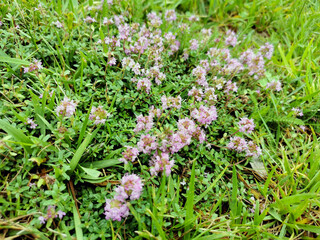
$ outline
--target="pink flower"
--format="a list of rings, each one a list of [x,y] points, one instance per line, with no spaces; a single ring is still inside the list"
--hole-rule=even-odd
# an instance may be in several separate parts
[[[192,22],[196,22],[199,21],[199,17],[198,17],[194,15],[193,15],[191,16],[190,16],[188,20]]]
[[[151,115],[143,117],[144,116],[140,115],[137,118],[137,124],[134,130],[134,132],[138,132],[144,130],[147,132],[150,131],[153,126],[153,116],[151,113]]]
[[[255,79],[264,75],[265,71],[264,66],[265,63],[263,57],[261,53],[259,53],[255,55],[254,54],[252,59],[248,59],[250,60],[247,62],[249,73],[248,73],[250,76],[255,75]]]
[[[235,47],[235,46],[237,43],[237,39],[236,35],[233,31],[229,30],[226,33],[227,36],[226,37],[225,44],[228,45]]]
[[[212,34],[212,30],[210,29],[205,29],[205,28],[201,30],[201,32],[205,38],[210,38]]]
[[[154,109],[156,108],[152,105],[149,111],[149,115],[152,115],[154,117],[155,116],[159,118],[161,115],[162,111],[159,109]]]
[[[170,161],[168,153],[162,153],[158,154],[154,154],[150,163],[149,163],[151,167],[150,170],[151,175],[158,175],[159,172],[165,172],[166,176],[169,176],[171,172],[171,168],[172,168],[174,164],[174,160],[172,160]]]
[[[220,49],[213,47],[212,49],[211,47],[207,53],[208,56],[212,58],[219,56],[220,52]]]
[[[199,66],[200,65],[202,67],[207,71],[209,71],[210,70],[209,63],[207,59],[203,59],[205,60],[200,60]]]
[[[160,85],[162,81],[164,81],[166,79],[166,75],[164,73],[160,72],[159,66],[153,66],[155,67],[151,67],[149,71],[147,72],[147,76],[151,78],[155,78],[155,80],[156,84]]]
[[[139,151],[141,151],[146,154],[152,153],[151,152],[152,150],[156,150],[158,146],[158,143],[156,141],[156,137],[148,134],[146,135],[142,135],[139,142],[137,144]]]
[[[171,22],[176,20],[177,18],[175,11],[176,10],[167,10],[165,13],[165,17],[166,21]]]
[[[188,32],[189,32],[190,28],[189,28],[188,24],[182,23],[183,24],[179,24],[178,28],[179,26],[179,30],[181,33]]]
[[[267,83],[266,88],[267,89],[278,91],[278,92],[282,90],[281,83],[280,81],[272,81],[269,83]]]
[[[126,163],[128,162],[126,161],[129,161],[134,162],[137,157],[139,154],[139,150],[136,148],[128,146],[126,146],[126,149],[123,153],[122,151],[123,158],[119,159],[119,161]]]
[[[38,124],[36,124],[32,118],[27,118],[27,122],[24,124],[30,124],[30,128],[35,129],[37,125],[38,126]]]
[[[114,21],[116,26],[120,26],[119,25],[124,23],[125,21],[124,17],[121,15],[114,15]]]
[[[223,59],[224,61],[228,61],[230,59],[231,53],[230,55],[230,50],[228,49],[219,49],[219,54],[222,60]]]
[[[204,143],[206,139],[206,135],[204,131],[205,130],[203,130],[199,127],[197,127],[195,131],[192,135],[192,136],[200,142],[200,144]]]
[[[259,50],[260,52],[265,58],[270,59],[271,59],[274,49],[273,45],[269,44],[271,43],[266,43],[265,45],[261,46]]]
[[[201,89],[198,89],[194,87],[188,92],[188,96],[193,96],[197,101],[201,101],[202,99],[203,93]]]
[[[191,43],[190,50],[197,50],[199,47],[198,40],[194,39],[193,39],[189,41],[190,45]]]
[[[164,38],[168,41],[169,44],[173,44],[175,42],[176,36],[172,34],[174,33],[171,32],[166,33],[164,34]]]
[[[250,141],[247,143],[246,156],[248,156],[259,157],[262,153],[261,149],[252,141]]]
[[[147,17],[150,23],[151,27],[158,28],[161,26],[162,22],[161,18],[158,16],[157,15],[155,12],[152,12],[148,14]]]
[[[106,204],[104,209],[105,211],[105,216],[106,220],[112,219],[114,221],[121,221],[122,218],[127,218],[125,217],[129,216],[129,209],[127,205],[127,204],[115,199],[106,199]]]
[[[105,17],[103,20],[103,25],[109,25],[113,24],[113,20],[111,18],[109,19]]]
[[[117,62],[115,58],[114,57],[110,57],[112,58],[108,59],[108,63],[111,67],[112,66],[116,65],[116,61]]]
[[[174,41],[174,42],[170,47],[171,53],[169,50],[168,54],[169,56],[173,54],[174,52],[178,51],[180,46],[180,42],[178,41]]]
[[[58,217],[61,219],[66,215],[66,213],[60,210],[57,212]]]
[[[302,116],[303,116],[303,113],[301,109],[299,108],[292,108],[291,110],[293,111],[295,115]]]
[[[130,200],[134,200],[139,199],[143,189],[143,184],[141,178],[135,174],[129,174],[131,175],[126,174],[122,177],[121,182],[121,186],[130,199]]]
[[[185,60],[187,60],[189,58],[189,54],[186,50],[183,54],[182,58]]]
[[[42,216],[41,216],[37,219],[39,219],[41,224],[45,224],[46,222],[46,218]]]
[[[64,26],[57,20],[57,21],[52,23],[58,28],[62,28]]]
[[[248,64],[253,61],[253,60],[255,56],[254,52],[250,49],[247,50],[241,54],[240,59],[243,63]]]
[[[237,83],[232,83],[232,82],[230,79],[226,84],[224,92],[228,95],[229,95],[231,91],[236,92],[237,92],[238,88],[236,84]]]
[[[132,68],[135,64],[134,60],[129,57],[125,57],[124,59],[123,57],[121,64],[122,62],[122,67],[125,68],[125,67]]]
[[[55,211],[55,206],[51,205],[49,205],[47,209],[47,215],[46,219],[57,217],[57,215]]]
[[[151,89],[151,85],[152,87],[151,81],[147,78],[141,78],[143,79],[139,79],[137,83],[137,89],[140,90],[140,89],[145,91],[145,92],[149,94],[149,93]]]
[[[106,118],[110,116],[110,114],[105,110],[104,110],[102,106],[97,107],[99,108],[93,107],[92,106],[91,112],[89,118],[90,120],[94,121],[95,126],[96,125],[100,124],[104,124],[106,122]]]
[[[64,97],[63,101],[60,104],[56,109],[57,116],[58,115],[65,117],[70,117],[74,114],[77,104],[74,100],[70,101],[69,98],[65,97]]]
[[[42,69],[43,68],[42,63],[40,60],[34,59],[33,63],[31,63],[28,67],[24,67],[24,73],[31,72]]]
[[[84,20],[84,22],[91,23],[93,23],[97,21],[95,19],[90,17],[91,16],[87,16]]]
[[[238,152],[246,151],[248,147],[247,144],[246,140],[243,138],[235,136],[236,137],[231,137],[230,140],[229,145],[228,143],[227,148],[232,149]]]
[[[196,126],[194,122],[190,119],[186,117],[187,118],[181,119],[178,121],[178,129],[183,132],[185,131],[190,135],[192,135],[196,130]]]
[[[241,132],[250,134],[254,130],[255,126],[253,119],[244,118],[240,118],[242,119],[238,122],[239,130]]]
[[[125,40],[129,37],[131,28],[130,27],[127,23],[126,23],[122,25],[118,25],[119,39]]]
[[[41,216],[39,218],[41,224],[44,224],[47,220],[59,217],[61,220],[66,214],[66,213],[60,210],[57,213],[55,209],[57,207],[53,205],[49,205],[47,209],[47,213],[45,217]]]
[[[212,106],[209,108],[203,105],[202,105],[198,108],[200,109],[195,109],[191,112],[191,116],[198,121],[199,124],[205,125],[205,127],[209,127],[207,126],[212,123],[212,121],[216,120],[217,118],[216,106]]]
[[[171,147],[170,149],[171,153],[175,153],[177,152],[185,146],[190,144],[191,142],[191,135],[188,134],[187,131],[182,130],[177,132],[170,137],[170,143]]]
[[[229,59],[227,64],[221,69],[221,72],[226,75],[234,74],[239,72],[243,70],[244,68],[242,64],[236,59]]]
[[[181,107],[181,100],[182,100],[180,96],[176,97],[177,98],[171,97],[166,97],[164,94],[161,98],[162,104],[162,106],[164,110],[168,108],[175,108],[180,109]]]
[[[208,103],[208,101],[211,102],[217,100],[217,95],[215,95],[215,89],[213,88],[207,88],[205,92],[205,98]]]
[[[206,71],[203,67],[199,66],[198,66],[192,70],[192,75],[196,77],[197,83],[202,86],[207,87],[208,85],[207,81],[206,80]]]

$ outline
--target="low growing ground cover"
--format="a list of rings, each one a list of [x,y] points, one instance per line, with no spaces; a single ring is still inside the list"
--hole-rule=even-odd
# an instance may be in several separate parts
[[[1,237],[9,239],[179,239],[314,239],[320,234],[319,219],[320,163],[319,138],[319,68],[317,20],[319,6],[317,2],[236,1],[228,3],[217,1],[175,1],[170,3],[150,1],[80,1],[70,0],[47,3],[36,1],[4,1],[0,3],[0,63],[1,67],[0,146],[0,221]]]

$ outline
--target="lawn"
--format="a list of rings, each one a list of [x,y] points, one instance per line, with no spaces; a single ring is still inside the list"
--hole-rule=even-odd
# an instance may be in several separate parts
[[[320,50],[320,1],[262,0],[251,1],[193,0],[126,0],[85,1],[69,0],[46,1],[2,0],[0,4],[0,79],[0,239],[198,239],[319,239],[320,233],[320,112],[320,82],[319,78]]]

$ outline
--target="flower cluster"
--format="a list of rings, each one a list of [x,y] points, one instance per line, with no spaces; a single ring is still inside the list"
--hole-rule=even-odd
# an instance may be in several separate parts
[[[39,70],[43,68],[42,63],[40,60],[34,59],[33,63],[31,63],[28,67],[24,67],[24,73],[31,72]]]
[[[188,96],[192,96],[198,101],[202,101],[202,98],[203,94],[202,89],[198,89],[194,87],[190,90],[189,89]]]
[[[106,118],[110,115],[106,110],[104,110],[102,106],[98,106],[100,107],[92,107],[91,112],[89,118],[90,120],[94,121],[95,126],[96,125],[100,124],[104,124],[106,122]]]
[[[89,16],[87,16],[84,20],[84,22],[88,23],[92,23],[97,22],[95,19]]]
[[[63,28],[63,27],[62,23],[57,20],[58,21],[51,23],[54,25],[58,28]]]
[[[121,185],[114,190],[116,194],[113,199],[106,199],[106,204],[104,209],[105,211],[105,217],[107,220],[111,219],[114,221],[121,221],[121,219],[127,217],[129,214],[129,209],[127,205],[127,200],[135,200],[139,199],[143,189],[143,184],[140,177],[134,174],[129,175],[125,174],[121,180]]]
[[[134,162],[137,157],[139,154],[139,150],[136,148],[130,146],[126,146],[126,150],[123,152],[122,153],[123,158],[121,158],[118,160],[125,163],[125,164],[129,161]]]
[[[162,108],[164,109],[171,108],[175,108],[180,109],[181,107],[181,100],[182,100],[180,96],[176,97],[177,98],[171,97],[166,97],[164,94],[161,98],[162,104]]]
[[[291,110],[293,111],[295,115],[302,116],[303,116],[303,111],[299,108],[292,108]]]
[[[30,124],[30,128],[35,129],[37,125],[38,126],[38,124],[36,124],[32,118],[27,118],[27,122],[24,124]]]
[[[211,124],[211,122],[217,119],[217,116],[216,107],[214,106],[209,107],[209,108],[203,105],[202,105],[198,108],[200,109],[195,109],[191,112],[191,116],[195,119],[196,119],[199,124],[204,125],[206,126],[204,127],[208,127],[209,124]]]
[[[193,39],[189,41],[191,45],[190,48],[190,50],[194,50],[194,51],[198,49],[199,47],[198,40],[194,39]]]
[[[268,83],[267,82],[266,89],[274,90],[272,91],[278,91],[278,92],[282,90],[281,83],[280,81],[272,81]]]
[[[206,73],[207,73],[205,69],[203,67],[199,66],[198,66],[192,70],[192,75],[196,77],[196,80],[198,84],[202,86],[207,87],[208,85],[206,78]]]
[[[153,126],[153,114],[149,114],[149,115],[144,117],[141,115],[140,114],[137,118],[137,124],[134,130],[134,132],[139,132],[143,130],[147,131],[146,132],[150,131]]]
[[[255,126],[253,119],[244,118],[240,118],[242,119],[238,122],[239,130],[241,132],[250,134],[254,130]]]
[[[37,219],[39,219],[41,224],[46,224],[44,223],[50,219],[53,219],[59,217],[57,218],[62,219],[66,214],[66,213],[60,210],[56,212],[55,208],[57,208],[55,207],[57,206],[49,205],[47,209],[47,213],[46,216],[41,216]]]
[[[244,138],[239,137],[235,136],[236,137],[231,137],[230,140],[229,144],[227,146],[228,149],[231,149],[236,151],[240,153],[241,152],[245,152],[246,154],[246,156],[253,156],[258,157],[260,156],[262,152],[260,148],[252,141],[247,142]]]
[[[169,153],[165,153],[158,153],[154,154],[150,162],[150,167],[151,165],[150,171],[151,175],[158,175],[159,172],[165,172],[166,176],[169,176],[171,173],[171,168],[172,168],[174,164],[174,160],[170,160],[169,157]]]
[[[177,18],[175,11],[176,10],[167,10],[165,13],[165,17],[166,21],[171,22],[175,21]]]
[[[233,31],[229,30],[226,32],[226,36],[225,43],[227,45],[231,45],[229,46],[235,47],[237,43],[237,39],[236,35]]]
[[[77,105],[77,103],[75,101],[71,100],[67,97],[64,97],[63,101],[60,104],[56,109],[56,110],[57,115],[59,115],[63,117],[71,117],[74,113],[76,109]]]
[[[137,144],[139,151],[141,151],[146,154],[152,153],[151,152],[152,150],[156,150],[158,146],[158,144],[156,140],[156,137],[149,134],[145,135],[142,135],[139,142]]]

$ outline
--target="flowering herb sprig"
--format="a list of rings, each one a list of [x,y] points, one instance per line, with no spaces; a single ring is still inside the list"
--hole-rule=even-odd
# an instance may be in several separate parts
[[[41,216],[38,218],[41,224],[45,224],[49,219],[59,218],[61,220],[66,214],[66,213],[60,210],[58,211],[56,211],[56,206],[52,205],[49,205],[47,209],[47,212],[45,216]]]

